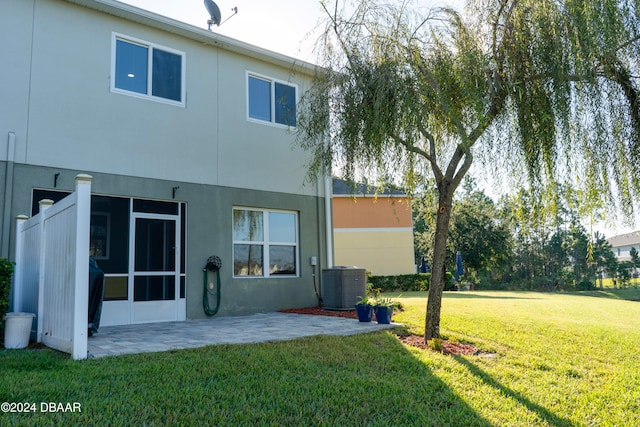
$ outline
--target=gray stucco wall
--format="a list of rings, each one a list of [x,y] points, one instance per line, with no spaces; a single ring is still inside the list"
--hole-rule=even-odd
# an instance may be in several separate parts
[[[219,316],[266,312],[286,308],[312,306],[317,303],[309,257],[315,256],[318,260],[316,285],[320,291],[320,271],[325,264],[324,198],[319,197],[206,185],[175,181],[147,179],[95,172],[21,165],[17,164],[14,171],[14,186],[11,215],[13,219],[20,214],[29,215],[31,210],[31,197],[33,188],[73,192],[75,176],[80,173],[87,173],[93,176],[92,194],[153,199],[185,202],[187,206],[186,231],[186,290],[187,318],[206,318],[202,305],[203,283],[203,268],[209,255],[218,255],[223,261],[221,272],[222,294]],[[299,277],[269,278],[233,278],[232,241],[232,208],[237,206],[297,211],[299,216],[299,242],[300,270]],[[15,221],[12,221],[10,243],[12,255],[15,248]],[[172,200],[172,187],[178,187],[176,198]],[[55,173],[60,173],[57,180],[57,187],[53,187]],[[0,162],[0,171],[4,170],[4,162]]]
[[[247,120],[247,72],[255,72],[296,85],[299,97],[310,85],[312,74],[294,71],[294,59],[287,65],[221,48],[213,33],[195,27],[184,30],[205,39],[207,43],[123,18],[60,0],[4,0],[0,21],[0,57],[12,59],[0,69],[0,160],[6,160],[5,142],[8,132],[15,132],[15,162],[71,169],[82,169],[122,175],[307,195],[315,195],[314,191],[300,185],[305,177],[309,154],[295,144],[295,134],[284,127]],[[183,107],[112,91],[113,40],[117,34],[184,53],[186,98]]]
[[[300,97],[312,82],[312,68],[224,37],[111,1],[3,0],[0,22],[0,56],[11,59],[0,70],[0,189],[4,190],[7,159],[13,166],[13,194],[8,203],[0,196],[2,220],[11,222],[9,234],[0,236],[3,242],[9,241],[11,260],[15,245],[15,216],[30,213],[33,188],[72,191],[77,173],[93,175],[92,194],[181,201],[187,204],[186,276],[187,318],[202,318],[202,270],[208,256],[215,254],[223,259],[221,316],[317,304],[309,257],[317,257],[318,290],[321,269],[326,263],[326,243],[323,181],[315,185],[304,185],[309,154],[295,144],[295,133],[285,127],[247,119],[247,72],[258,73],[296,86]],[[232,278],[232,210],[234,206],[290,210],[299,212],[299,278]],[[114,34],[122,35],[184,53],[186,98],[183,106],[160,102],[111,90]],[[8,157],[8,134],[15,135],[15,155]],[[179,187],[173,200],[172,187]],[[54,189],[54,175],[59,174]]]

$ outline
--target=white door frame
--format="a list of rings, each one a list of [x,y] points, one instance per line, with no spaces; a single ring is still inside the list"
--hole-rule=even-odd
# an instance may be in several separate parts
[[[130,310],[130,323],[143,323],[169,321],[185,320],[185,310],[180,309],[181,302],[180,293],[180,268],[181,219],[179,210],[177,215],[149,213],[131,212],[130,218],[129,249],[128,299]],[[136,223],[137,219],[153,219],[174,221],[175,229],[174,270],[170,271],[143,272],[135,271],[135,259]],[[174,292],[175,298],[170,300],[134,302],[134,285],[136,276],[168,276],[169,272],[174,278]]]

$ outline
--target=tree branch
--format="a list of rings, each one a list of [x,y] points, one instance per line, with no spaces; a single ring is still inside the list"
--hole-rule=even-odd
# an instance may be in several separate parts
[[[464,148],[463,143],[457,144],[457,146],[453,154],[446,170],[445,177],[452,181],[456,175],[456,173],[459,164],[462,159],[468,152],[468,148]]]
[[[410,143],[405,139],[396,134],[393,134],[392,137],[397,143],[405,147],[406,150],[412,153],[417,154],[428,160],[431,165],[435,175],[436,179],[442,178],[442,173],[437,163],[435,155],[435,141],[433,137],[429,132],[424,129],[422,125],[418,125],[420,129],[420,133],[429,141],[430,153],[428,153],[424,150]]]
[[[449,118],[457,130],[459,135],[466,137],[466,130],[460,120],[456,119],[451,113],[449,108],[443,100],[439,86],[432,74],[421,64],[415,64],[424,77],[433,91],[434,91],[437,102],[445,116]]]
[[[508,32],[513,28],[510,24],[511,15],[518,3],[518,0],[514,0],[505,15],[504,23],[503,25],[505,29],[500,42],[500,47],[498,47],[497,37],[498,29],[500,22],[500,18],[503,14],[509,0],[502,0],[499,7],[495,20],[492,26],[493,27],[492,44],[493,55],[497,62],[502,63],[504,58],[500,52],[502,52],[502,44],[503,44]]]
[[[452,188],[456,189],[470,168],[473,160],[473,156],[470,150],[464,153],[464,160],[462,166],[458,169],[451,182]]]
[[[486,130],[500,113],[504,104],[504,100],[507,95],[504,91],[503,87],[501,74],[497,70],[493,70],[493,77],[490,81],[489,84],[491,88],[492,99],[491,104],[485,115],[483,120],[469,133],[468,138],[470,142],[469,146],[474,145],[477,140]],[[487,73],[491,72],[489,69]]]
[[[635,155],[637,155],[640,148],[640,95],[638,91],[634,86],[628,69],[622,64],[618,62],[610,65],[609,73],[609,79],[618,84],[623,92],[625,98],[629,104],[629,111],[635,136],[635,140],[630,144],[633,149]]]

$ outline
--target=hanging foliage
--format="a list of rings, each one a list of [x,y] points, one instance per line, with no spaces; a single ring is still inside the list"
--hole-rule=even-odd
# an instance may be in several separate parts
[[[323,67],[313,88],[303,97],[298,121],[299,143],[313,153],[310,176],[338,165],[347,178],[365,174],[407,177],[405,184],[416,184],[415,177],[433,175],[438,191],[436,230],[432,264],[433,284],[430,288],[425,338],[438,337],[444,257],[453,195],[473,162],[474,153],[490,158],[493,165],[509,177],[523,177],[523,183],[543,194],[553,192],[557,182],[566,181],[589,197],[590,203],[619,208],[629,216],[640,191],[640,89],[638,63],[640,52],[640,10],[635,0],[470,0],[464,15],[449,8],[426,9],[418,2],[404,1],[382,5],[370,0],[361,0],[346,6],[336,0],[332,7],[324,1],[327,28],[317,45]]]

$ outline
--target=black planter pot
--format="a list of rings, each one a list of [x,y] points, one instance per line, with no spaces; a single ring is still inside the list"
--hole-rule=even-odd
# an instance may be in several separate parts
[[[393,307],[381,306],[377,306],[375,311],[376,315],[376,319],[379,324],[390,324],[393,313]]]
[[[373,306],[366,304],[356,304],[355,306],[357,313],[359,322],[371,322],[373,315]]]

